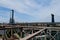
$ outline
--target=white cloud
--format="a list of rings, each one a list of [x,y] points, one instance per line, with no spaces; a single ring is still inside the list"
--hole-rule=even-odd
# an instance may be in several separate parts
[[[47,2],[51,4],[44,6],[43,7],[43,3],[45,5],[43,0],[41,0],[42,2],[42,4],[38,4],[34,1],[36,0],[0,0],[0,6],[3,6],[7,8],[13,9],[18,12],[23,13],[36,17],[38,20],[37,21],[39,21],[39,20],[42,21],[43,19],[43,22],[46,17],[48,17],[47,19],[46,19],[47,21],[49,17],[47,16],[49,15],[50,16],[51,13],[55,14],[56,16],[59,15],[60,17],[59,13],[60,13],[59,9],[60,11],[60,0],[52,0],[51,2]],[[45,1],[46,1],[47,0],[45,0]],[[59,20],[60,20],[60,19],[59,18]]]

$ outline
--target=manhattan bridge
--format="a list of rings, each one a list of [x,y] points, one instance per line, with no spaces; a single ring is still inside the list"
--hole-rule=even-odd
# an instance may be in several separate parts
[[[28,23],[30,22],[26,23],[15,23],[14,16],[14,10],[11,10],[11,14],[10,18],[9,23],[0,23],[0,40],[60,40],[60,22],[55,22],[54,18],[54,14],[51,14],[51,22],[34,22]]]

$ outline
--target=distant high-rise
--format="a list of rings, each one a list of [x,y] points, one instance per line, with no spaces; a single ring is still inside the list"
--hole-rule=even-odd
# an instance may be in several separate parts
[[[51,18],[52,22],[53,24],[55,22],[54,18],[54,14],[51,14],[52,20]]]
[[[15,23],[14,18],[14,10],[11,10],[10,18],[10,22],[8,23],[13,24]]]

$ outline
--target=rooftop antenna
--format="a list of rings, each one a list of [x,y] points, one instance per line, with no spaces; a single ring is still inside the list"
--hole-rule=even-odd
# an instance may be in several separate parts
[[[51,20],[53,24],[55,22],[54,18],[54,14],[51,14],[52,19],[51,17]]]
[[[15,23],[14,18],[14,10],[11,10],[10,17],[10,22],[8,23],[13,24]]]

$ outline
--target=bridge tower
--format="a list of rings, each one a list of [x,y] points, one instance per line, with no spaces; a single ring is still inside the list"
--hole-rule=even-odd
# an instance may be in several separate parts
[[[11,10],[10,17],[10,21],[9,22],[10,24],[14,24],[15,23],[14,18],[14,10]]]
[[[54,14],[51,14],[52,19],[51,17],[51,20],[53,24],[55,22],[54,18]]]

